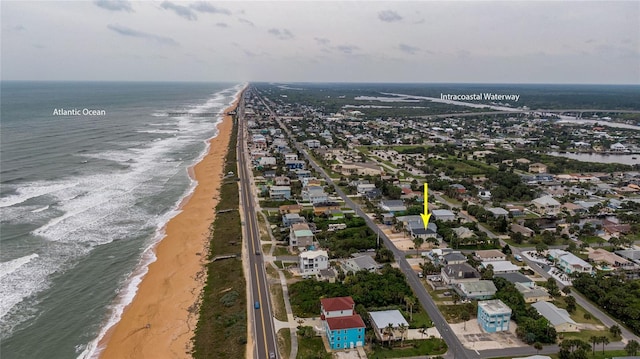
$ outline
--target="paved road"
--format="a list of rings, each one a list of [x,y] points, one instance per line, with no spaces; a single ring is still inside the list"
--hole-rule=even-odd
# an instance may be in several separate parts
[[[237,151],[239,175],[241,188],[240,198],[244,216],[244,239],[248,249],[249,265],[249,275],[248,282],[251,289],[252,299],[251,303],[252,313],[248,316],[253,318],[254,338],[255,344],[253,358],[269,358],[270,352],[278,356],[277,339],[275,332],[270,302],[269,289],[264,262],[262,257],[260,239],[254,197],[251,188],[251,179],[249,175],[249,164],[246,160],[245,139],[244,102],[241,98],[238,108],[238,136]],[[254,307],[256,302],[259,303],[259,310]]]

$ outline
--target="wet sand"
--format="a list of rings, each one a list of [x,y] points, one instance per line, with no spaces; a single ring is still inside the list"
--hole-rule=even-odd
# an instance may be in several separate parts
[[[209,153],[189,172],[198,182],[193,194],[182,203],[182,211],[168,222],[165,228],[166,236],[160,241],[155,250],[157,260],[151,264],[139,287],[134,299],[125,309],[119,322],[111,328],[98,345],[102,349],[99,358],[109,359],[140,358],[190,358],[193,337],[198,318],[197,310],[200,294],[206,281],[205,262],[208,251],[208,241],[210,234],[210,226],[214,219],[224,167],[224,162],[232,130],[232,116],[226,116],[218,126],[219,134],[211,140]],[[237,100],[226,111],[234,109],[237,104]]]

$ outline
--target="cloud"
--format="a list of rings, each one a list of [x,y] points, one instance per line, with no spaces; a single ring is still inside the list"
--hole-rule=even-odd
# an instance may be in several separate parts
[[[359,47],[355,45],[339,45],[334,48],[344,53],[345,54],[351,54],[360,49],[359,48]]]
[[[238,18],[238,20],[239,22],[247,24],[253,27],[256,25],[252,22],[246,19],[242,18]]]
[[[132,6],[130,1],[126,0],[95,0],[94,3],[97,6],[107,10],[114,11],[118,11],[133,12]]]
[[[277,37],[277,38],[281,40],[285,40],[290,39],[294,37],[292,33],[289,30],[285,29],[280,30],[276,28],[272,28],[268,30],[268,33],[273,35]]]
[[[215,24],[218,27],[225,28],[229,27],[226,23],[220,22],[219,22]]]
[[[413,55],[417,53],[420,49],[416,47],[409,45],[401,43],[400,45],[399,43],[398,49],[406,53]]]
[[[179,45],[176,41],[171,38],[147,33],[128,28],[123,26],[118,25],[114,25],[108,24],[107,28],[123,36],[135,37],[144,39],[151,40],[160,44],[165,45],[177,46]]]
[[[321,38],[315,37],[314,40],[320,45],[326,46],[327,45],[330,43],[330,40],[325,38]]]
[[[174,12],[179,16],[191,21],[196,20],[197,20],[197,15],[188,7],[180,5],[178,5],[168,1],[164,1],[160,6],[164,9],[173,11]]]
[[[388,22],[394,22],[401,21],[403,18],[397,12],[390,10],[383,10],[385,11],[381,11],[378,13],[378,17],[381,21]]]
[[[231,15],[231,11],[227,9],[223,8],[220,8],[213,5],[208,2],[202,1],[193,4],[189,7],[199,12],[208,13],[216,13],[220,14]]]
[[[26,31],[26,28],[22,25],[17,25],[6,29],[9,31],[12,32],[19,32]]]

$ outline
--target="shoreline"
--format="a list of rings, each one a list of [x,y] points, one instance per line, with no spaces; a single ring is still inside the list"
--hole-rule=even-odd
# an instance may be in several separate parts
[[[156,358],[169,356],[175,358],[190,358],[194,333],[198,318],[200,298],[206,279],[205,267],[211,231],[210,227],[215,218],[215,207],[219,201],[218,197],[223,176],[225,159],[233,125],[231,115],[226,114],[237,106],[242,91],[239,91],[231,104],[224,110],[222,121],[217,123],[218,134],[207,142],[208,149],[199,162],[188,168],[189,176],[198,182],[192,192],[181,201],[177,209],[178,213],[165,224],[164,231],[165,235],[155,246],[152,253],[157,259],[146,267],[146,273],[141,280],[134,298],[124,309],[118,322],[108,329],[105,335],[99,339],[95,357],[104,358]]]

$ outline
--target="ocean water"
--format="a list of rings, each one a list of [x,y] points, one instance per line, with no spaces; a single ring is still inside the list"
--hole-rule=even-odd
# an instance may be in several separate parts
[[[221,119],[220,115],[242,88],[242,84],[180,83],[117,83],[1,82],[0,148],[0,357],[5,358],[87,358],[95,355],[97,341],[109,325],[117,321],[123,307],[131,300],[148,263],[154,260],[153,247],[162,236],[162,227],[176,212],[179,202],[194,189],[195,182],[188,177],[188,168],[198,161],[207,149],[207,140],[217,134],[215,126]],[[79,109],[80,115],[53,115],[56,109]],[[104,111],[101,115],[93,116],[81,114],[84,108]]]

